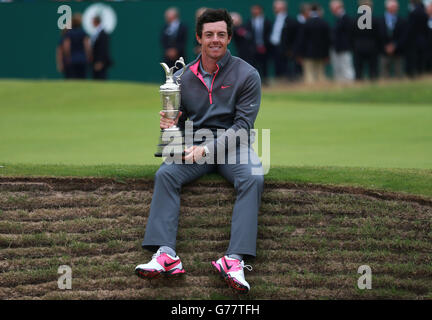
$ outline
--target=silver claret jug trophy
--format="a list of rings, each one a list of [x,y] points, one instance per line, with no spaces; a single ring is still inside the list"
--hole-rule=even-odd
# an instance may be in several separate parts
[[[173,67],[169,68],[166,63],[160,63],[166,74],[166,82],[160,88],[160,94],[162,105],[162,110],[165,114],[165,117],[175,120],[179,113],[181,97],[180,92],[180,85],[179,81],[185,70],[186,65],[185,65],[183,57],[180,57],[175,63]],[[182,156],[184,149],[184,133],[175,125],[169,128],[161,130],[159,142],[155,156],[158,157],[169,157],[167,156],[175,157]],[[182,67],[182,71],[179,75],[175,81],[174,79],[174,71],[181,68],[176,67],[179,63]]]

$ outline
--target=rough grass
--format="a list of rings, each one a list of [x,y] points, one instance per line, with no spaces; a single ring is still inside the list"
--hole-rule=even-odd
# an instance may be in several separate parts
[[[187,186],[182,190],[182,203],[177,248],[187,273],[184,277],[176,281],[168,279],[145,281],[134,276],[134,266],[150,259],[151,253],[141,249],[140,245],[145,229],[152,193],[152,180],[128,180],[121,182],[105,179],[14,179],[1,178],[0,205],[0,299],[272,299],[427,299],[432,297],[432,199],[393,193],[383,194],[356,189],[325,189],[308,185],[294,185],[285,183],[270,183],[266,186],[259,218],[258,253],[256,260],[248,261],[254,268],[253,272],[244,271],[252,289],[248,296],[239,297],[213,272],[210,262],[223,254],[228,245],[232,207],[235,199],[233,187],[223,182],[200,181],[199,185]],[[57,286],[57,267],[69,264],[73,273],[72,290],[60,290]],[[358,267],[367,264],[373,269],[372,290],[357,289]]]

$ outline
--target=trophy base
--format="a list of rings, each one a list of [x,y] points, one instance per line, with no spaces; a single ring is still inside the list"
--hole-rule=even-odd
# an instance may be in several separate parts
[[[154,155],[156,157],[169,157],[180,158],[185,155],[184,148],[185,150],[184,139],[184,133],[176,127],[172,128],[161,130],[161,135],[159,140],[159,144],[157,146],[157,150]],[[168,134],[169,141],[167,144],[167,138],[163,139],[163,134]]]
[[[161,146],[161,148],[160,149],[158,145],[158,151],[153,155],[156,157],[181,157],[185,156],[185,152],[183,151],[177,151],[163,152],[163,148],[166,146]],[[184,149],[183,145],[181,150],[185,150]]]
[[[161,152],[157,152],[153,155],[156,157],[165,157],[169,156],[174,157],[181,157],[185,156],[185,152],[184,151],[181,153],[170,153],[169,155],[165,154],[164,154]]]

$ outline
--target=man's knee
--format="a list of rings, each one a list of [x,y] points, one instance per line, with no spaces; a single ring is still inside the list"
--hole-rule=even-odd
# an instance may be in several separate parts
[[[248,189],[252,187],[256,188],[261,191],[263,189],[264,183],[264,179],[263,175],[259,175],[249,174],[237,179],[236,188],[239,190]]]
[[[175,181],[179,179],[176,179],[174,173],[172,170],[169,166],[161,166],[158,170],[155,175],[155,181],[160,182],[177,182]]]
[[[262,190],[264,185],[264,176],[262,175],[250,175],[249,179],[251,179],[253,184],[257,186],[260,190]]]

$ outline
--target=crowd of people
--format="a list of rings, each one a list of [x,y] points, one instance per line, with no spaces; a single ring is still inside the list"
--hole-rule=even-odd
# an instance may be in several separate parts
[[[104,31],[100,16],[95,16],[92,21],[95,31],[90,38],[82,28],[82,17],[80,13],[75,13],[72,18],[72,29],[63,29],[62,34],[56,49],[56,60],[57,70],[67,79],[86,79],[89,70],[93,79],[99,80],[103,80],[107,79],[107,72],[112,63],[109,48],[109,35]]]
[[[302,3],[296,16],[290,13],[285,0],[275,0],[273,4],[274,22],[267,17],[262,6],[256,4],[251,6],[249,19],[245,22],[239,13],[233,12],[231,14],[234,23],[233,40],[238,56],[252,65],[259,71],[263,84],[269,84],[269,67],[273,65],[275,79],[283,81],[303,81],[309,84],[327,80],[326,68],[329,63],[333,79],[339,82],[350,82],[356,80],[396,77],[416,77],[432,70],[432,0],[410,0],[409,13],[406,17],[399,15],[399,0],[385,0],[385,13],[380,17],[373,15],[371,29],[360,29],[357,22],[361,15],[350,17],[345,10],[343,0],[333,0],[329,1],[329,9],[334,17],[334,24],[329,24],[323,17],[325,8],[317,3]],[[165,15],[166,24],[161,32],[161,41],[164,52],[164,61],[170,64],[185,53],[187,27],[180,21],[178,9],[169,7]],[[373,9],[373,2],[369,0],[359,0],[358,5],[367,5]],[[199,53],[199,46],[195,46],[194,53]],[[199,8],[197,15],[204,9]]]

